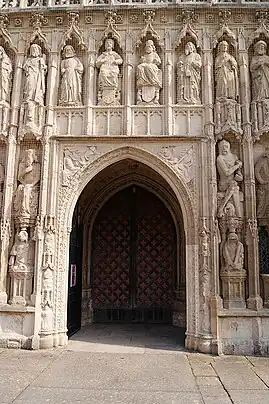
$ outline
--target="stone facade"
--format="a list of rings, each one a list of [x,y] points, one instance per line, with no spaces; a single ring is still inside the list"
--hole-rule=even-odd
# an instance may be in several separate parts
[[[166,202],[175,221],[181,243],[177,252],[178,265],[184,270],[177,272],[174,325],[186,325],[186,347],[208,353],[249,354],[267,354],[269,349],[269,96],[269,16],[264,2],[238,1],[184,2],[141,2],[137,8],[128,7],[131,2],[90,2],[86,4],[59,2],[23,2],[15,5],[3,1],[0,17],[0,206],[1,210],[0,245],[0,345],[38,349],[67,344],[67,303],[69,243],[73,214],[78,200],[87,224],[84,230],[84,238],[88,244],[92,219],[106,198],[125,184],[142,183]],[[89,257],[86,246],[83,252],[82,297],[82,323],[91,323],[90,290],[88,268]]]

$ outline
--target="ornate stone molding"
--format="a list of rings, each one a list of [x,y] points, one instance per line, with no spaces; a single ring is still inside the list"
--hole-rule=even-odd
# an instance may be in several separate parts
[[[212,40],[212,45],[214,49],[218,44],[219,40],[226,34],[230,41],[234,48],[237,49],[237,42],[235,33],[228,27],[228,22],[229,20],[231,15],[231,11],[229,10],[224,9],[219,12],[220,22],[220,27],[218,31],[214,34]]]
[[[141,46],[145,40],[148,34],[152,37],[161,48],[165,47],[164,46],[163,42],[162,42],[160,37],[156,30],[153,28],[153,24],[155,17],[155,11],[151,10],[145,10],[143,13],[145,24],[145,26],[140,33],[139,38],[136,43],[135,46],[137,48],[141,47]]]
[[[79,28],[79,13],[73,12],[68,12],[68,28],[63,35],[63,36],[59,45],[59,49],[62,50],[68,41],[72,39],[73,36],[78,42],[78,46],[83,50],[86,49],[86,46],[83,34]]]
[[[122,48],[123,47],[120,33],[117,30],[116,23],[118,20],[119,15],[115,12],[111,11],[108,11],[105,16],[105,19],[107,23],[107,27],[106,28],[103,32],[100,40],[98,44],[98,48],[100,48],[108,37],[110,37],[117,41],[118,45]]]
[[[0,14],[0,37],[2,37],[5,44],[6,46],[7,44],[14,53],[18,50],[17,49],[13,43],[13,42],[9,33],[7,29],[6,29],[9,22],[9,18],[8,15],[4,14]]]
[[[201,44],[198,37],[197,31],[195,30],[194,23],[198,18],[197,13],[196,15],[194,11],[188,10],[182,10],[181,14],[177,16],[177,20],[182,21],[183,25],[178,34],[174,47],[175,49],[179,46],[180,46],[184,38],[188,35],[192,38],[193,38],[195,42],[197,47],[201,47]]]

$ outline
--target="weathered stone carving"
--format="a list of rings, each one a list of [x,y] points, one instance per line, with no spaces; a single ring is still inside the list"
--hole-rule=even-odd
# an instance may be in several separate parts
[[[10,101],[11,79],[12,68],[12,64],[10,59],[6,53],[4,48],[0,45],[0,71],[1,75],[0,86],[0,101],[3,102],[9,103]]]
[[[60,100],[60,105],[67,106],[77,106],[82,104],[82,76],[84,69],[83,65],[76,55],[74,48],[70,45],[66,45],[63,51],[63,56],[64,58],[61,63],[61,77]]]
[[[261,40],[257,42],[254,46],[254,55],[252,59],[250,64],[250,68],[252,79],[252,119],[254,127],[253,127],[255,135],[258,139],[260,135],[264,132],[269,131],[269,57],[266,53],[267,47],[267,43]]]
[[[28,149],[23,152],[22,158],[19,164],[18,174],[18,178],[19,184],[15,194],[14,204],[14,208],[16,219],[22,224],[28,226],[30,219],[35,220],[37,214],[38,200],[38,184],[40,180],[40,164],[37,159],[36,152],[32,149]]]
[[[223,245],[222,255],[223,259],[223,264],[221,270],[221,276],[223,288],[223,302],[224,308],[246,308],[245,299],[245,286],[246,272],[243,267],[244,263],[244,248],[243,244],[239,241],[237,233],[230,232],[228,235],[226,240]]]
[[[218,189],[218,210],[217,214],[219,218],[225,215],[225,208],[229,208],[229,215],[233,206],[234,210],[235,216],[241,218],[242,216],[242,211],[240,201],[240,192],[238,182],[240,182],[244,179],[241,171],[242,163],[237,157],[237,156],[231,153],[230,148],[230,144],[227,140],[223,140],[218,143],[219,154],[217,158],[217,167],[219,176]],[[232,205],[228,204],[230,201]]]
[[[257,218],[262,219],[268,218],[269,210],[268,212],[269,202],[269,149],[267,148],[263,154],[259,158],[256,163],[255,168],[255,176],[258,183],[257,190]]]
[[[25,106],[24,117],[24,124],[28,130],[35,132],[39,132],[41,128],[43,116],[44,99],[45,91],[45,77],[47,70],[46,60],[45,55],[42,55],[42,50],[40,46],[36,44],[32,44],[30,47],[30,54],[25,63],[23,69],[25,74],[24,91],[24,102]]]
[[[64,149],[63,170],[63,186],[68,186],[71,179],[74,175],[76,173],[80,170],[87,164],[91,161],[94,156],[98,156],[99,154],[96,149],[96,146],[88,146],[86,150],[82,152],[76,149],[66,148]]]
[[[105,40],[105,51],[97,58],[96,65],[99,70],[100,68],[98,79],[98,105],[120,105],[120,99],[119,76],[119,67],[123,62],[122,58],[118,53],[114,51],[114,40],[110,38]]]
[[[8,122],[9,116],[10,100],[11,84],[12,64],[10,59],[6,53],[4,48],[0,45],[0,127],[1,133],[5,136],[7,136]]]
[[[217,55],[215,62],[216,88],[216,100],[220,100],[227,99],[237,100],[239,94],[238,71],[238,66],[236,61],[234,57],[228,53],[229,45],[226,41],[221,41],[218,46]]]
[[[216,126],[215,133],[221,138],[224,133],[228,131],[232,131],[236,134],[242,132],[241,127],[241,114],[240,105],[238,104],[239,96],[239,88],[238,65],[235,59],[228,51],[229,45],[225,40],[219,43],[217,50],[217,56],[215,62],[215,74],[216,88],[215,86],[216,99],[215,114]]]
[[[11,285],[10,304],[18,304],[25,305],[30,303],[31,287],[31,281],[33,274],[33,269],[29,263],[29,247],[28,234],[26,230],[21,230],[16,234],[15,242],[12,248],[10,253],[9,266],[9,272],[11,279]]]
[[[141,58],[141,63],[137,67],[137,104],[145,103],[146,104],[159,104],[159,93],[162,86],[162,71],[157,67],[161,64],[161,60],[159,56],[156,51],[154,43],[152,40],[147,40],[145,45],[144,54]]]
[[[195,178],[195,150],[193,145],[189,147],[182,148],[175,153],[175,146],[164,146],[160,152],[159,155],[163,158],[179,171],[180,174],[188,184],[190,182]]]
[[[200,92],[201,70],[202,63],[201,56],[197,53],[195,45],[191,42],[188,42],[185,47],[185,54],[180,56],[177,65],[177,103],[188,103],[195,104],[200,103]]]

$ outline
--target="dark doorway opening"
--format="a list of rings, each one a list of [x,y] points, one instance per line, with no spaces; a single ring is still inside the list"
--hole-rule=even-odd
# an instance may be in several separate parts
[[[83,246],[83,225],[79,221],[79,217],[77,209],[74,213],[73,218],[72,228],[70,236],[69,259],[68,287],[68,303],[67,320],[68,336],[70,336],[79,330],[81,326],[81,309],[82,287],[82,268]]]
[[[156,195],[142,187],[136,185],[132,185],[120,191],[110,198],[103,206],[96,217],[92,231],[90,268],[93,317],[93,322],[159,323],[172,323],[174,295],[176,260],[176,235],[175,226],[171,215],[165,205]]]

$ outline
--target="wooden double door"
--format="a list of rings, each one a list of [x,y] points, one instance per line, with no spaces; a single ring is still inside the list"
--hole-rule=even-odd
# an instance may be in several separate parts
[[[92,233],[90,269],[91,273],[92,303],[95,322],[117,322],[168,323],[172,321],[173,293],[176,259],[176,236],[174,223],[170,213],[162,201],[156,196],[142,187],[133,185],[118,192],[105,203],[99,212],[95,220]]]

